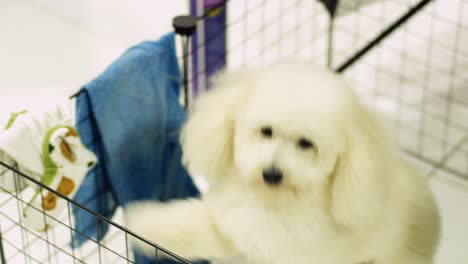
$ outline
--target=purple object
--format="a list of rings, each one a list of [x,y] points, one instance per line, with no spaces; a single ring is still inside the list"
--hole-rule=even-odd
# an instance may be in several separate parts
[[[209,80],[214,74],[225,67],[226,63],[226,8],[223,4],[226,0],[191,0],[191,15],[196,16],[202,16],[212,7],[220,6],[220,8],[211,12],[208,16],[198,21],[196,32],[192,36],[192,43],[191,47],[192,55],[191,69],[189,69],[192,89],[191,88],[192,96],[200,94],[203,90],[209,88]]]

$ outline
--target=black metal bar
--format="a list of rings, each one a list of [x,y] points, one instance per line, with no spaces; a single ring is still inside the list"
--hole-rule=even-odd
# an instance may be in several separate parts
[[[327,67],[330,68],[332,67],[333,61],[333,48],[334,32],[335,18],[335,14],[334,12],[330,12],[328,29],[327,50]]]
[[[98,218],[95,218],[96,222],[96,234],[97,238],[101,238],[101,226],[100,222]],[[99,264],[103,263],[102,260],[101,247],[101,243],[97,243],[98,249]]]
[[[330,16],[334,16],[336,13],[336,9],[339,4],[339,1],[337,0],[318,0],[321,2],[325,5],[325,7],[329,13]]]
[[[2,264],[6,264],[6,260],[3,244],[2,234],[1,225],[0,227],[0,259]]]
[[[79,91],[70,96],[69,99],[72,99],[76,97],[83,92],[81,91],[83,90],[79,90]]]
[[[20,198],[16,200],[16,207],[18,211],[17,212],[19,217],[18,220],[20,226],[23,226],[23,217],[22,213],[23,203],[21,203],[22,195],[20,184],[20,178],[17,174],[13,174],[15,187],[15,190],[19,197]],[[27,254],[30,255],[29,249],[30,248],[26,246],[29,240],[26,233],[24,228],[21,228],[21,239],[23,246],[22,250],[29,253]],[[24,256],[25,262],[27,262],[27,257],[25,253]],[[16,167],[17,169],[17,165],[13,165]]]
[[[352,56],[334,71],[341,73],[343,72],[374,47],[393,32],[400,26],[419,11],[430,2],[433,0],[422,0],[414,6],[398,19],[389,26],[372,40]]]
[[[43,190],[40,186],[39,191],[42,203],[41,209],[43,217],[44,225],[45,239],[47,247],[47,255],[48,263],[52,263],[51,260],[51,256],[50,245],[54,246],[54,244],[52,243],[50,243],[49,234],[49,230],[47,220],[47,214],[43,203],[44,199],[44,195]],[[23,213],[24,215],[24,210]]]
[[[68,221],[68,225],[70,230],[71,244],[72,245],[71,247],[72,251],[73,263],[77,263],[75,261],[76,257],[75,255],[74,238],[74,234],[72,226],[72,221],[71,217],[72,213],[69,202],[67,202]]]
[[[128,238],[128,234],[126,233],[124,233],[125,237],[125,242],[126,252],[126,256],[127,264],[131,263],[130,262],[129,251]]]
[[[183,59],[182,57],[183,64],[183,76],[184,96],[184,105],[185,109],[188,109],[189,103],[189,98],[188,79],[188,60],[189,60],[188,56],[189,36],[182,36],[181,40],[182,40]]]
[[[174,28],[176,33],[181,36],[182,51],[183,53],[182,57],[183,75],[184,108],[187,109],[189,104],[188,73],[188,68],[189,52],[188,52],[190,36],[195,32],[196,28],[196,23],[197,19],[195,17],[188,15],[176,16],[178,17],[173,18],[172,24]]]

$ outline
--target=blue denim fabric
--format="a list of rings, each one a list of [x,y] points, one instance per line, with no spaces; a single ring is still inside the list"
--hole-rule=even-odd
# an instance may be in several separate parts
[[[181,148],[178,141],[180,127],[185,117],[185,113],[179,102],[180,74],[176,56],[174,34],[170,33],[157,41],[147,41],[129,49],[97,78],[82,88],[76,103],[77,129],[81,136],[83,143],[98,156],[98,164],[86,177],[74,199],[85,206],[108,218],[112,217],[117,207],[138,200],[153,200],[166,201],[172,199],[198,196],[199,192],[181,163]],[[91,238],[102,239],[108,230],[108,226],[103,222],[97,220],[95,216],[75,207],[73,211],[76,231],[71,245],[76,248]],[[152,262],[135,252],[140,264]],[[157,263],[177,263],[171,261]]]

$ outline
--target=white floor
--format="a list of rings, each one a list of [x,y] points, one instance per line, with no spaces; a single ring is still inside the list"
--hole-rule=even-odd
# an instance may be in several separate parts
[[[54,98],[71,95],[99,73],[128,47],[143,40],[154,39],[171,30],[171,20],[174,15],[187,13],[186,2],[141,0],[137,1],[123,0],[0,0],[0,119],[12,111],[43,103]],[[443,219],[443,237],[437,258],[438,264],[457,263],[468,263],[468,183],[440,170],[435,170],[431,179],[431,184],[441,210]],[[426,172],[431,171],[431,166],[415,161]],[[466,172],[467,168],[460,168]]]

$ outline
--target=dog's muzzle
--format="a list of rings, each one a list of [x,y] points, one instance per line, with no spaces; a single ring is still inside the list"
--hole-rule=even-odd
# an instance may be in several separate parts
[[[272,167],[274,168],[270,168],[263,171],[263,179],[265,183],[272,186],[276,186],[280,184],[282,182],[283,176],[281,171],[276,168]]]

